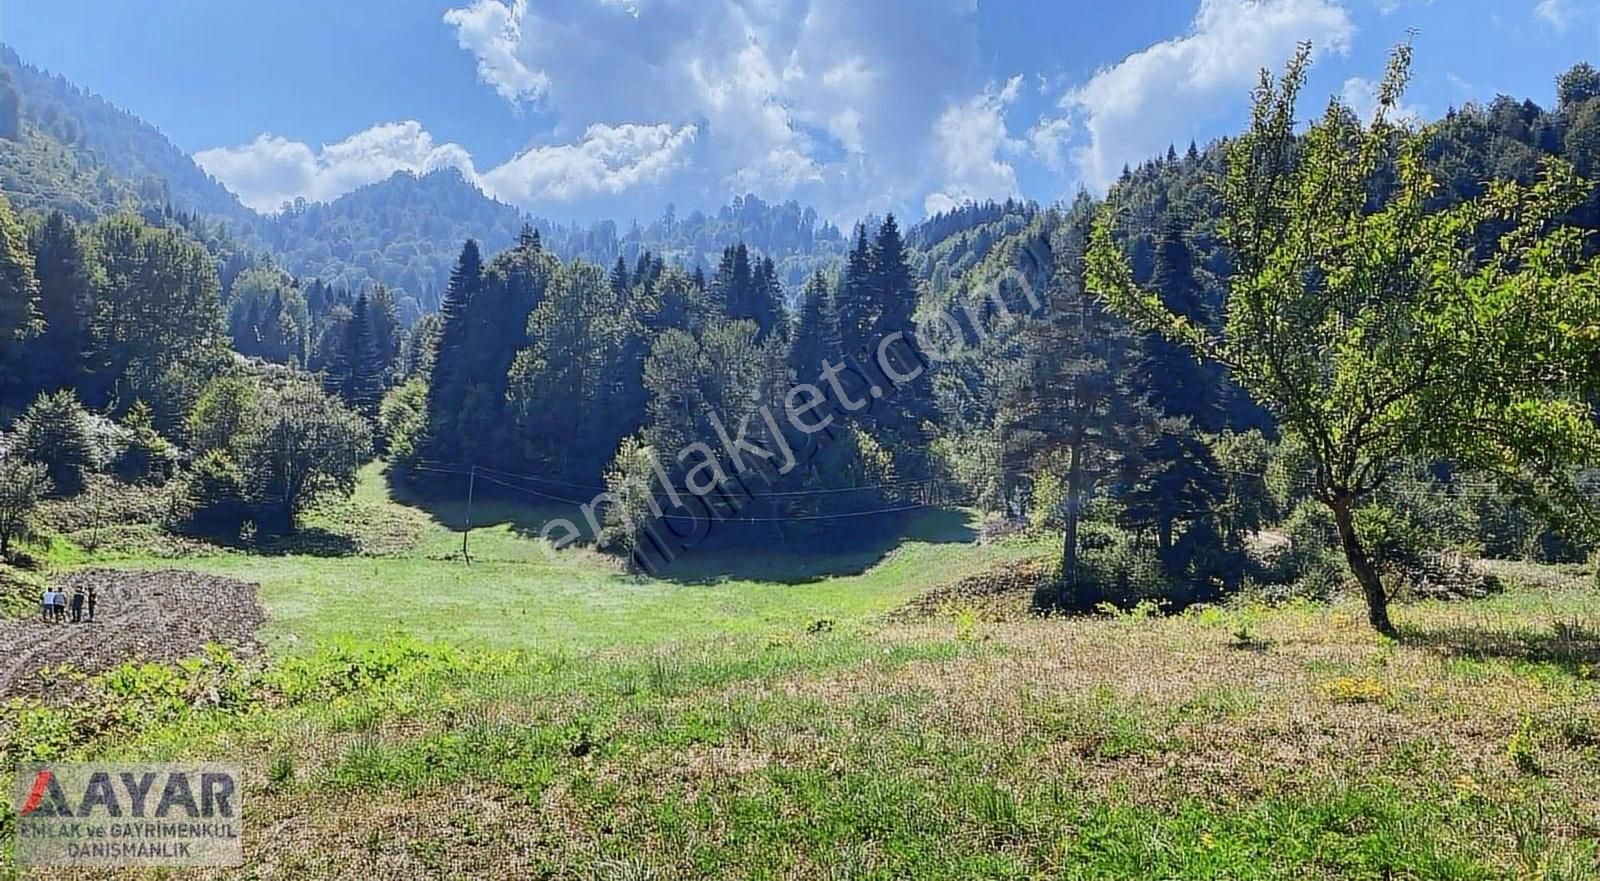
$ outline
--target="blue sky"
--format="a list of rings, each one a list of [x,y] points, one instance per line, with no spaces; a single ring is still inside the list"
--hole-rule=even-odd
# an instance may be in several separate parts
[[[716,207],[738,192],[797,199],[840,221],[890,209],[915,217],[966,199],[1021,195],[1046,201],[1102,186],[1123,167],[1172,143],[1202,142],[1240,127],[1255,69],[1280,65],[1302,38],[1319,47],[1311,95],[1341,94],[1360,110],[1391,46],[1415,29],[1416,77],[1404,104],[1423,118],[1500,92],[1551,103],[1553,76],[1578,60],[1600,60],[1600,0],[877,0],[374,0],[242,2],[199,0],[7,0],[0,8],[0,37],[30,62],[54,70],[152,122],[251,205],[266,211],[295,196],[326,200],[397,171],[457,166],[494,196],[544,216],[581,219],[655,217],[669,201],[681,212]]]

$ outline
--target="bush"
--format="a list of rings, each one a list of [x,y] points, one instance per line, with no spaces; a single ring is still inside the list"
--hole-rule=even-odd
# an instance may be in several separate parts
[[[1029,525],[1036,529],[1057,529],[1065,527],[1062,513],[1065,491],[1061,480],[1051,471],[1044,471],[1037,476],[1034,482],[1032,497],[1028,515]]]
[[[75,495],[83,489],[88,474],[101,467],[89,415],[79,403],[74,392],[63,390],[53,394],[42,394],[31,404],[17,423],[13,453],[45,466],[55,494],[62,496]]]
[[[122,479],[133,483],[164,482],[172,476],[177,458],[175,447],[157,432],[151,409],[142,401],[136,401],[123,421],[128,434],[126,445],[115,461],[115,471]]]
[[[186,520],[193,529],[206,534],[235,536],[249,515],[243,475],[237,464],[224,450],[213,450],[202,455],[195,463],[184,481],[184,494],[187,511]]]
[[[226,375],[211,381],[202,392],[188,416],[185,426],[189,444],[197,455],[217,450],[237,452],[236,444],[242,437],[245,420],[253,408],[257,393],[256,388],[240,376]]]
[[[1355,527],[1360,540],[1374,563],[1382,570],[1407,570],[1415,567],[1430,544],[1422,529],[1405,515],[1383,505],[1366,505],[1355,512]]]
[[[9,554],[13,540],[25,539],[31,536],[32,518],[41,500],[50,490],[50,480],[44,465],[12,457],[0,458],[0,557]]]
[[[405,468],[413,464],[419,459],[426,422],[427,384],[419,378],[414,378],[388,391],[380,404],[377,441],[379,448],[387,452],[390,459]]]
[[[260,526],[268,530],[292,531],[300,514],[323,493],[333,491],[348,495],[353,491],[359,466],[371,451],[371,432],[366,420],[310,382],[300,382],[261,392],[247,421],[239,464],[246,479],[246,494]]]

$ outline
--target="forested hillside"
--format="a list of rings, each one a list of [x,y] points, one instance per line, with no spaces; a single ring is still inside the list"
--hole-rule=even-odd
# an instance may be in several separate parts
[[[796,202],[770,204],[754,196],[738,198],[712,215],[696,211],[681,219],[669,208],[653,221],[562,223],[537,218],[491,198],[451,169],[418,176],[403,172],[325,203],[296,202],[267,217],[247,209],[153,126],[66,81],[26,64],[8,47],[2,47],[0,68],[10,80],[4,109],[17,116],[10,136],[0,137],[0,180],[15,207],[28,211],[60,210],[81,221],[123,210],[140,212],[151,218],[175,213],[237,243],[230,248],[269,254],[291,275],[354,291],[378,282],[395,291],[409,321],[436,308],[462,240],[473,237],[492,250],[509,246],[525,222],[540,231],[554,254],[609,265],[620,256],[631,264],[647,251],[674,265],[710,270],[727,246],[740,242],[774,259],[785,282],[795,288],[813,269],[831,266],[843,256],[845,235]]]
[[[514,207],[491,199],[452,168],[419,176],[403,172],[325,203],[297,202],[275,216],[256,221],[251,229],[290,273],[353,289],[378,281],[415,299],[422,311],[436,311],[462,240],[474,238],[491,251],[509,246],[525,223],[540,231],[547,248],[565,260],[580,259],[608,266],[620,258],[631,264],[647,251],[671,265],[710,270],[725,248],[738,242],[774,259],[785,282],[794,287],[814,269],[828,267],[843,257],[844,235],[796,203],[770,204],[753,196],[741,197],[711,216],[698,211],[680,219],[669,209],[657,220],[620,227],[616,222],[560,223],[528,216]]]
[[[99,164],[132,185],[142,203],[241,222],[253,215],[236,197],[197,166],[189,155],[172,144],[155,126],[89,92],[85,92],[59,75],[53,75],[25,63],[9,46],[0,45],[0,65],[9,73],[22,117],[39,131],[81,156],[80,162]],[[89,204],[104,206],[104,199]]]
[[[904,512],[941,501],[973,504],[1004,523],[1060,533],[1062,592],[1040,600],[1080,608],[1159,595],[1187,602],[1252,582],[1305,584],[1337,578],[1339,531],[1316,502],[1324,455],[1300,430],[1284,432],[1285,405],[1143,323],[1086,295],[1096,226],[1127,256],[1127,284],[1147,289],[1200,336],[1240,333],[1230,295],[1242,272],[1229,194],[1239,140],[1174,150],[1126,172],[1103,203],[1087,195],[1049,208],[1021,201],[967,205],[903,231],[896,218],[866,218],[847,236],[800,205],[742,197],[714,214],[665,212],[645,226],[551,224],[489,199],[454,171],[396,176],[338,199],[236,224],[152,201],[162,187],[132,188],[95,161],[71,122],[83,107],[112,110],[33,71],[29,94],[60,94],[63,110],[33,109],[9,91],[8,189],[20,216],[8,221],[7,358],[0,403],[26,427],[114,420],[87,469],[118,460],[129,437],[163,453],[157,475],[182,478],[190,527],[233,532],[248,524],[292,528],[306,487],[263,487],[255,470],[274,432],[293,429],[292,402],[342,438],[326,485],[346,486],[368,440],[426,492],[441,470],[489,468],[517,486],[576,503],[609,488],[613,507],[594,517],[589,538],[627,549],[641,481],[722,469],[721,432],[764,406],[782,407],[792,387],[844,352],[864,356],[891,330],[924,331],[948,319],[958,345],[885,408],[840,424],[826,450],[719,535],[719,543],[811,534],[858,542],[895,531]],[[1416,154],[1389,153],[1364,185],[1379,204],[1418,166],[1433,176],[1417,198],[1434,213],[1538,183],[1555,159],[1593,170],[1600,146],[1600,75],[1582,64],[1561,77],[1556,109],[1506,98],[1453,111],[1414,140]],[[1588,546],[1537,507],[1517,506],[1515,481],[1460,483],[1466,459],[1410,447],[1393,450],[1380,467],[1396,479],[1362,489],[1359,525],[1380,566],[1406,566],[1426,547],[1467,547],[1551,557],[1583,555]],[[1293,537],[1294,554],[1264,566],[1246,552],[1251,538],[1267,528]],[[1571,229],[1592,229],[1596,202],[1587,188],[1561,216]],[[50,466],[58,492],[79,482],[49,443],[29,447]],[[1484,261],[1506,229],[1489,222],[1461,260]],[[142,143],[160,135],[118,115]]]

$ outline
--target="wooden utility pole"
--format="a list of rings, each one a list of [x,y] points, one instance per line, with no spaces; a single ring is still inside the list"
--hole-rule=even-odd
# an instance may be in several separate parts
[[[468,542],[470,531],[472,527],[472,510],[475,493],[476,465],[472,465],[469,472],[469,487],[463,534],[463,557],[467,565],[471,564]]]

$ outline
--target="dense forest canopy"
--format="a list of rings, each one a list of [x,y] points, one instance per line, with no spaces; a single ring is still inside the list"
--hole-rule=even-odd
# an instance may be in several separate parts
[[[963,344],[883,407],[831,430],[828,447],[718,535],[728,544],[813,534],[853,543],[896,531],[902,513],[934,502],[971,504],[1004,523],[1060,532],[1060,571],[1040,604],[1084,609],[1154,596],[1193,602],[1250,581],[1282,583],[1338,571],[1341,539],[1357,572],[1401,572],[1424,548],[1469,546],[1558,557],[1584,553],[1584,531],[1519,502],[1509,481],[1459,492],[1484,451],[1415,444],[1385,448],[1357,485],[1331,446],[1237,357],[1200,361],[1182,343],[1226,332],[1265,346],[1263,331],[1240,329],[1238,292],[1264,270],[1237,226],[1248,159],[1261,134],[1168,152],[1124,173],[1103,203],[1083,192],[1067,204],[970,203],[904,228],[895,216],[865,218],[846,233],[803,206],[744,196],[714,213],[665,211],[647,224],[556,224],[487,198],[456,171],[398,175],[325,203],[297,202],[268,217],[244,209],[144,122],[6,55],[0,91],[0,177],[9,207],[0,215],[0,328],[6,344],[0,391],[10,445],[42,460],[53,493],[69,492],[97,468],[184,485],[184,521],[201,530],[290,529],[317,492],[349,488],[354,467],[372,450],[424,491],[442,491],[464,469],[496,474],[502,487],[577,506],[607,492],[585,539],[627,550],[631,518],[654,501],[644,486],[728,466],[716,440],[761,407],[782,407],[794,384],[842,355],[867,356],[884,334],[957,316]],[[1340,181],[1349,218],[1384,218],[1390,199],[1443,218],[1564,182],[1553,202],[1568,230],[1594,229],[1598,197],[1579,177],[1552,177],[1552,162],[1580,176],[1600,166],[1600,78],[1582,64],[1561,77],[1557,108],[1506,98],[1457,109],[1413,135],[1376,127],[1364,178]],[[1329,150],[1331,168],[1362,142],[1350,111],[1335,103],[1325,130],[1285,133],[1283,152]],[[1174,339],[1126,308],[1104,309],[1092,294],[1136,289],[1186,330]],[[1525,235],[1510,218],[1484,217],[1462,247],[1477,255]],[[1266,565],[1247,551],[1264,529],[1289,535],[1295,552]],[[1594,240],[1574,234],[1556,278],[1585,278]],[[1586,476],[1575,450],[1545,463],[1577,499]],[[316,449],[319,470],[301,474],[283,459],[284,451]],[[1357,311],[1400,306],[1363,298]]]

